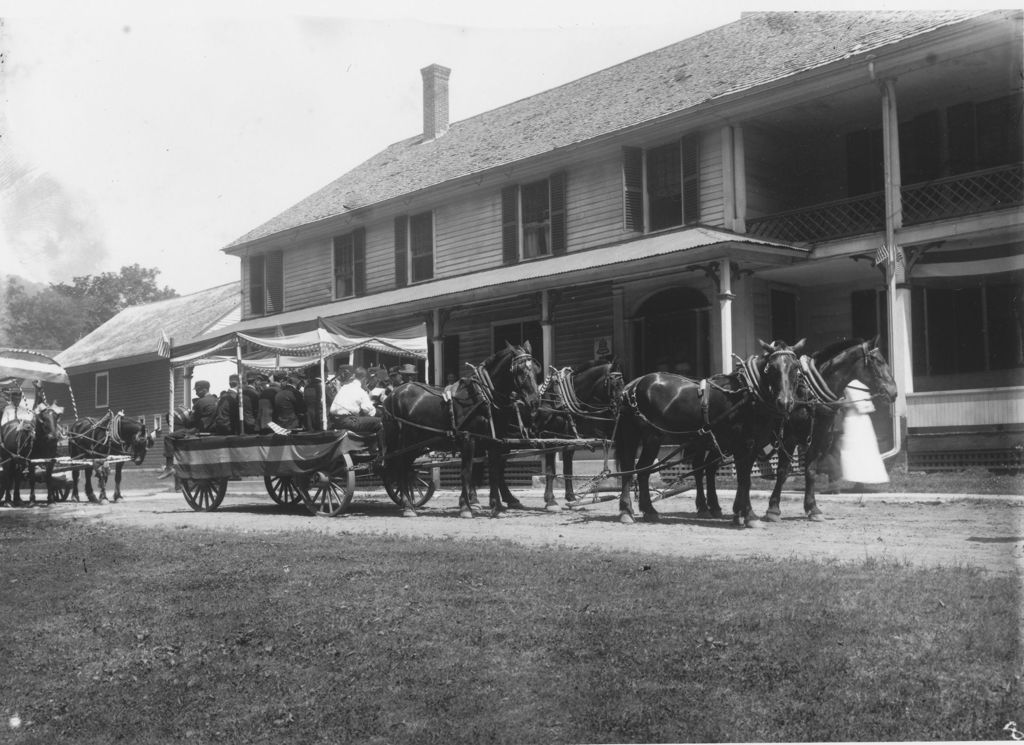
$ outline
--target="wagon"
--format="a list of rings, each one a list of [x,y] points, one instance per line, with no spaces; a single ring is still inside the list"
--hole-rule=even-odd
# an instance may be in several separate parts
[[[181,484],[185,500],[195,511],[212,511],[219,508],[225,496],[229,480],[245,477],[262,477],[267,493],[278,505],[289,506],[302,502],[311,513],[318,516],[338,516],[348,509],[356,489],[356,477],[370,477],[379,470],[380,458],[369,450],[361,438],[345,429],[287,434],[224,436],[199,434],[173,438],[174,471]],[[423,470],[418,474],[416,500],[420,506],[428,501],[434,493],[434,484]],[[394,487],[385,482],[384,489],[393,501],[400,504],[400,497]]]

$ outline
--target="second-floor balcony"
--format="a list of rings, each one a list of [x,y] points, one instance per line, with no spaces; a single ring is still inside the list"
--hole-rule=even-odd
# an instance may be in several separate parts
[[[1024,205],[1024,163],[1007,165],[904,186],[901,190],[904,227],[950,218],[974,215]],[[884,192],[878,191],[850,198],[832,201],[752,219],[747,222],[748,233],[759,237],[801,243],[815,243],[885,230],[885,205]]]

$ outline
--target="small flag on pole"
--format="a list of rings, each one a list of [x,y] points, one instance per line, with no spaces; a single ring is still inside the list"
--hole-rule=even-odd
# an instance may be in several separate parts
[[[163,329],[161,329],[161,337],[158,343],[157,354],[161,357],[170,358],[171,354],[171,343],[169,338]]]
[[[876,252],[874,259],[874,266],[886,265],[893,261],[899,266],[905,266],[903,249],[898,245],[890,246],[884,243],[879,246]]]

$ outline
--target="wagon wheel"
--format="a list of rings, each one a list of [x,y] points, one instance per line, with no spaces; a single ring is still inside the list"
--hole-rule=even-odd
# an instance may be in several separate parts
[[[277,504],[287,507],[302,502],[310,481],[310,476],[303,474],[302,475],[264,476],[264,481],[267,492]]]
[[[435,489],[435,484],[429,471],[421,468],[416,468],[413,473],[412,482],[412,492],[411,499],[413,507],[418,508],[426,504],[433,496]],[[381,479],[386,492],[393,502],[399,506],[404,506],[401,490],[396,476],[389,474],[384,474]]]
[[[182,492],[187,503],[196,511],[213,511],[217,509],[223,500],[227,486],[227,479],[186,479],[181,479]]]
[[[346,454],[343,461],[338,461],[331,472],[318,472],[310,477],[308,488],[303,492],[303,498],[308,511],[317,516],[334,517],[344,512],[348,507],[353,497],[356,483],[356,477],[350,457]]]

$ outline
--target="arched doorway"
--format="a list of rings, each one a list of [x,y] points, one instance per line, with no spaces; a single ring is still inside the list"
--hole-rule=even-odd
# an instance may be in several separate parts
[[[633,374],[636,376],[661,370],[699,379],[711,375],[710,345],[710,304],[704,294],[697,290],[683,287],[660,291],[642,303],[633,317]]]

